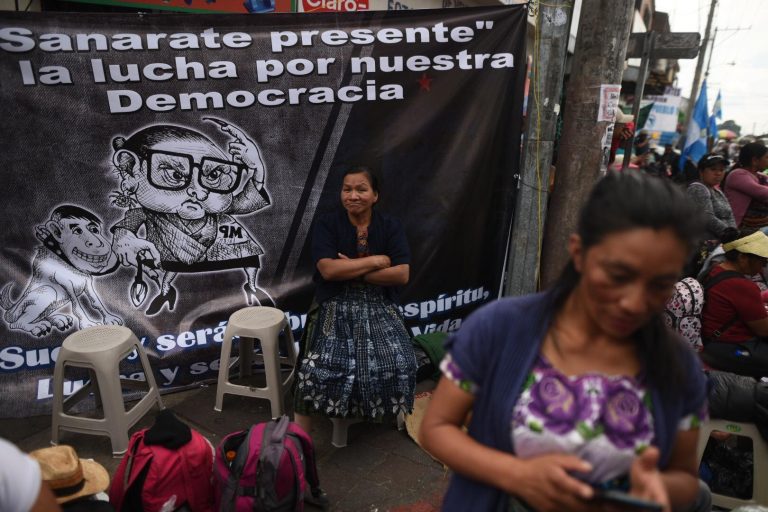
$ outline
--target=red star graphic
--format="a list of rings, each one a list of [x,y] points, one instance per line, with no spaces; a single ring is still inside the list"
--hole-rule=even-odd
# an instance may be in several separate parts
[[[420,90],[424,90],[428,92],[431,91],[431,83],[433,80],[433,78],[429,78],[426,73],[423,73],[421,77],[417,82],[418,82],[420,86]]]

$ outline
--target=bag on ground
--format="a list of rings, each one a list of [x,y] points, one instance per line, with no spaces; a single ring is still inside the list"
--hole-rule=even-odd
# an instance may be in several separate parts
[[[213,447],[206,438],[177,419],[167,408],[159,414],[154,426],[137,432],[131,436],[128,449],[113,477],[109,493],[110,501],[118,512],[172,512],[176,511],[213,512],[213,489],[212,485]]]
[[[325,501],[319,485],[312,440],[302,429],[290,421],[286,415],[278,419],[253,425],[250,429],[227,435],[217,447],[214,466],[214,492],[216,505],[221,512],[271,511],[303,511],[305,499],[324,507]]]

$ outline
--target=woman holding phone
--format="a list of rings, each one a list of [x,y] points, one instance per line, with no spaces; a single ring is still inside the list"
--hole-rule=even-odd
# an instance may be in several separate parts
[[[596,499],[604,491],[619,492],[659,504],[662,510],[688,510],[699,494],[696,453],[699,423],[707,417],[705,378],[694,352],[665,327],[660,314],[701,232],[703,222],[683,192],[666,181],[636,173],[610,174],[597,183],[581,213],[578,232],[569,239],[570,260],[554,287],[544,293],[503,299],[475,311],[448,342],[448,353],[441,365],[443,373],[421,427],[420,439],[425,448],[455,471],[444,502],[444,510],[522,510],[562,511],[605,510],[606,502]],[[471,411],[468,430],[461,429]]]

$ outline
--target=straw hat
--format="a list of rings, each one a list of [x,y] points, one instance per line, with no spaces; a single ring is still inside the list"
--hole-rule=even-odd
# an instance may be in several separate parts
[[[757,231],[749,235],[723,244],[723,250],[727,252],[733,250],[735,250],[742,253],[749,254],[764,258],[768,258],[768,237],[762,231]]]
[[[42,478],[51,488],[60,504],[104,491],[108,488],[110,480],[108,472],[104,467],[92,460],[80,459],[72,447],[65,445],[59,445],[34,451],[29,454],[38,461],[41,468]]]

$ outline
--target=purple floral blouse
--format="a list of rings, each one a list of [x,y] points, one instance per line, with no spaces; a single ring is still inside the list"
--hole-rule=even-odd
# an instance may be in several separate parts
[[[651,444],[654,437],[653,420],[650,394],[642,379],[625,376],[609,376],[599,373],[588,373],[577,376],[565,376],[540,354],[513,409],[511,431],[516,456],[528,458],[550,453],[574,454],[590,463],[594,470],[584,479],[593,484],[603,484],[625,478],[635,457]],[[467,392],[474,394],[477,386],[468,380],[448,353],[441,363],[441,370],[445,376]],[[695,429],[708,416],[705,403],[702,412],[684,417],[679,424],[679,430]]]

